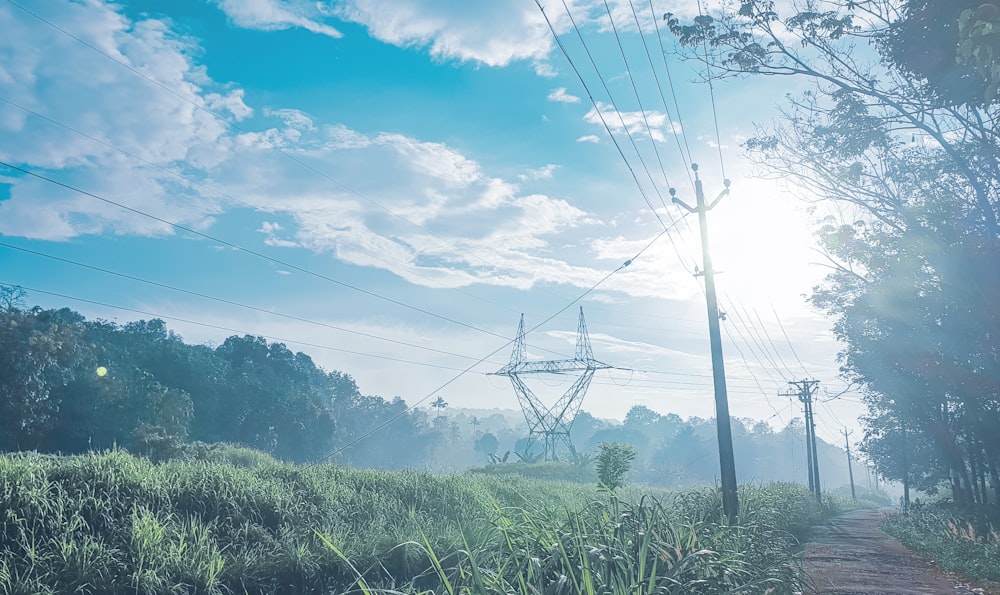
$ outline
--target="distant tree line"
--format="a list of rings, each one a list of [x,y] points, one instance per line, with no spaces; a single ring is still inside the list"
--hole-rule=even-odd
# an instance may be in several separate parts
[[[124,323],[88,319],[69,309],[27,308],[20,289],[0,286],[0,451],[32,450],[68,454],[119,447],[155,458],[183,458],[198,443],[229,443],[257,449],[287,461],[310,462],[344,449],[329,460],[353,466],[390,469],[413,468],[458,471],[477,465],[511,466],[524,452],[527,428],[519,413],[484,410],[481,415],[455,410],[440,395],[424,409],[411,409],[400,396],[390,400],[362,394],[353,379],[343,372],[322,370],[306,355],[256,336],[231,336],[215,347],[187,343],[158,319]],[[574,469],[561,469],[557,464],[533,470],[542,475],[590,483],[595,477],[594,455],[602,443],[619,443],[635,450],[628,481],[664,486],[712,484],[717,476],[718,457],[713,420],[660,414],[643,405],[635,405],[622,422],[599,419],[584,411],[576,418],[571,435],[580,456]],[[805,480],[805,447],[802,423],[795,419],[779,433],[763,422],[732,420],[741,482]],[[822,443],[819,454],[831,488],[847,481],[843,451]]]
[[[235,443],[258,449],[290,461],[312,461],[328,455],[395,417],[392,423],[355,447],[349,448],[334,460],[372,467],[424,466],[435,439],[399,397],[391,401],[361,394],[353,379],[345,373],[323,371],[306,355],[256,336],[231,336],[217,347],[187,344],[160,320],[130,322],[122,325],[102,320],[89,321],[73,310],[22,307],[23,292],[4,286],[0,290],[0,449],[71,453],[119,446],[138,452],[149,451],[169,455],[171,450],[191,441]]]

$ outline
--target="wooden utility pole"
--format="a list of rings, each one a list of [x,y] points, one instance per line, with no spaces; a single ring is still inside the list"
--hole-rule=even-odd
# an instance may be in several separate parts
[[[812,397],[818,388],[819,380],[801,380],[799,381],[791,381],[787,382],[798,390],[794,392],[778,393],[782,396],[797,396],[804,407],[806,436],[809,485],[810,491],[815,494],[817,502],[821,502],[821,496],[820,477],[818,463],[818,452],[816,440],[815,423],[812,402]]]
[[[705,280],[705,284],[714,384],[717,428],[720,462],[720,473],[724,512],[731,523],[736,521],[739,509],[734,454],[721,338],[720,317],[718,308],[713,268],[709,248],[707,212],[716,206],[722,198],[729,193],[730,180],[724,180],[725,189],[717,196],[711,204],[706,204],[702,183],[698,174],[698,164],[691,164],[695,175],[696,207],[693,208],[676,197],[676,189],[669,189],[673,202],[698,215],[703,255],[703,270],[701,274]]]
[[[849,432],[846,428],[841,432],[844,434],[845,442],[845,449],[846,449],[850,483],[851,487],[852,500],[857,501],[853,475],[851,452],[848,437],[853,431]]]

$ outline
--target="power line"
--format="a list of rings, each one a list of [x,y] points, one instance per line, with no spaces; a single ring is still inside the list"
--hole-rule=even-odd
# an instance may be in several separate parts
[[[244,128],[224,117],[219,113],[183,95],[172,88],[59,26],[49,20],[12,0],[7,0],[9,4],[19,9],[124,68],[173,95],[196,109],[212,116],[228,128],[256,137],[261,138],[260,134]],[[309,164],[290,153],[267,142],[268,148],[313,173],[335,184],[350,193],[380,209],[392,216],[405,222],[427,233],[452,249],[458,249],[452,243],[424,227],[396,213],[384,205]]]
[[[540,10],[556,43],[583,87],[596,113],[626,166],[644,201],[650,209],[653,215],[662,226],[667,227],[639,180],[638,176],[626,156],[585,80],[556,31],[544,8],[539,0],[535,1]],[[615,101],[602,76],[578,26],[565,0],[562,4],[587,55],[611,103],[612,108],[618,116],[626,135],[629,139],[654,189],[662,202],[662,198],[651,175]],[[672,247],[683,267],[690,269],[672,236],[668,236]],[[675,227],[677,223],[670,213],[668,208],[664,210],[672,222],[671,227]],[[682,217],[679,221],[684,223],[687,217]]]
[[[476,331],[500,338],[507,339],[504,336],[454,319],[348,283],[242,246],[217,237],[145,212],[76,187],[11,164],[0,161],[0,165],[19,172],[118,207],[199,237],[204,238],[233,249],[306,274],[361,293],[398,306]],[[656,237],[667,232],[669,228]]]
[[[0,246],[79,267],[169,290],[246,309],[253,311],[343,332],[418,349],[465,359],[476,359],[472,357],[415,344],[360,331],[353,330],[330,324],[255,306],[190,290],[159,282],[68,259],[10,244],[0,241]]]
[[[751,369],[741,348],[735,342],[728,328],[729,327],[723,327],[730,341],[730,342],[737,351],[745,367],[750,374],[761,394],[765,397],[765,401],[774,412],[774,415],[779,417],[779,421],[783,421],[780,417],[779,412],[771,402],[768,395]]]
[[[671,187],[666,170],[663,164],[651,127],[636,84],[621,39],[614,21],[613,15],[607,0],[603,0],[615,38],[626,69],[626,74],[630,82],[645,126],[665,183],[666,187]],[[668,208],[661,193],[657,193],[665,209]],[[640,24],[636,15],[636,24]],[[633,15],[635,15],[633,8]]]
[[[730,305],[739,323],[746,329],[748,334],[761,353],[778,375],[787,380],[789,376],[784,373],[770,353],[757,326],[749,319],[749,315],[744,308],[742,313],[740,312],[741,306],[730,300]],[[747,318],[743,319],[745,313]]]
[[[644,200],[654,216],[662,226],[666,226],[641,184],[635,171],[629,162],[611,129],[589,87],[566,49],[539,0],[535,0],[541,12],[556,43],[569,63],[591,101],[593,107],[626,166],[629,170]],[[652,184],[652,177],[630,133],[622,115],[616,106],[611,93],[603,79],[589,50],[584,42],[582,34],[567,4],[563,1],[563,5],[586,52],[607,94],[627,136],[631,142],[648,177]],[[654,191],[658,191],[653,183]]]
[[[782,357],[773,340],[767,330],[767,327],[756,308],[753,308],[753,312],[757,320],[760,324],[760,328],[782,366],[790,375],[794,375],[793,373]],[[748,317],[749,313],[747,313]]]
[[[772,302],[771,308],[778,323],[784,337],[795,359],[808,377],[809,374],[798,355],[794,347],[776,310]]]
[[[316,465],[331,458],[352,447],[378,432],[408,413],[427,400],[466,374],[478,365],[515,342],[517,339],[509,339],[502,345],[481,358],[438,387],[429,392],[422,398],[406,409],[353,440],[311,464]],[[526,334],[535,331],[581,300],[612,276],[630,265],[654,244],[661,237],[669,231],[665,229],[642,248],[637,254],[614,270],[610,272],[592,286],[554,313],[539,323],[527,330]]]
[[[397,362],[417,366],[452,371],[463,371],[463,368],[430,363],[347,349],[290,338],[266,334],[254,331],[199,321],[193,319],[144,310],[27,286],[23,284],[3,281],[0,285],[9,285],[19,287],[29,292],[61,298],[126,312],[130,312],[159,319],[166,320],[243,335],[252,335],[283,343],[299,345],[358,356]],[[697,391],[701,388],[710,389],[709,385],[693,382],[644,380],[648,385],[633,385],[639,388],[666,388],[679,391]],[[308,322],[397,344],[460,358],[471,359],[477,358],[412,344],[366,333],[362,333],[303,319],[298,319]],[[616,382],[603,383],[595,381],[595,384],[623,386]],[[690,376],[700,376],[693,374],[673,373]],[[278,314],[267,310],[259,309],[263,312]],[[737,389],[750,387],[735,385]],[[172,288],[187,293],[184,289]],[[481,359],[476,362],[484,363]],[[624,368],[613,369],[630,370]],[[166,286],[153,282],[157,285]]]
[[[4,97],[0,97],[0,101],[8,104],[48,123],[66,130],[124,155],[176,178],[197,186],[235,203],[257,211],[264,210],[210,185],[145,159],[142,157],[66,124],[23,106]],[[269,217],[282,221],[292,226],[302,228],[299,223],[272,211],[266,211]],[[502,307],[508,307],[503,304],[497,304],[456,287],[457,291],[483,301]],[[368,257],[390,266],[393,264],[376,253],[368,253]]]
[[[629,5],[635,21],[651,71],[653,75],[656,87],[660,97],[671,129],[671,133],[675,140],[679,153],[687,171],[690,183],[694,187],[694,181],[691,175],[689,154],[686,158],[679,136],[683,129],[679,131],[674,128],[674,120],[672,116],[655,66],[640,22],[634,5],[633,0],[629,0]],[[650,6],[652,18],[657,34],[657,39],[659,40],[661,53],[665,52],[659,35],[659,31],[655,13],[653,13],[652,2],[650,1]],[[666,64],[665,54],[663,55],[664,63]],[[679,120],[677,126],[681,127]]]
[[[661,34],[658,24],[658,20],[651,0],[649,0],[649,6],[660,49],[661,56],[663,60],[669,86],[677,115],[677,119],[684,145],[687,152],[686,159],[683,151],[681,151],[682,158],[688,171],[688,176],[693,188],[694,181],[691,175],[690,165],[693,160],[687,138],[686,132],[680,110],[680,106],[677,98],[668,62],[666,58],[666,53]],[[680,151],[679,143],[678,147]]]
[[[454,369],[445,366],[362,352],[340,348],[298,340],[257,333],[216,324],[202,322],[180,317],[159,314],[144,310],[111,304],[104,302],[73,296],[66,294],[31,287],[0,280],[0,284],[12,285],[36,293],[67,299],[122,311],[131,312],[160,319],[171,320],[187,324],[220,330],[233,333],[258,336],[275,341],[300,345],[355,355],[380,359],[415,365],[444,369]]]
[[[720,163],[721,171],[723,178],[727,178],[722,150],[721,137],[719,128],[716,104],[711,66],[709,62],[707,39],[703,37],[703,46],[705,54],[705,64],[708,77],[708,81],[716,138],[716,142]],[[697,0],[697,4],[699,17],[703,17],[701,0]]]

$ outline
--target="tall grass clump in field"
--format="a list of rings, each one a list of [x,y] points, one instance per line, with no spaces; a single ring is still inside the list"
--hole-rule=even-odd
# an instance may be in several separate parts
[[[490,594],[581,593],[620,594],[651,593],[703,594],[726,593],[794,593],[802,586],[796,548],[799,535],[834,511],[820,508],[803,487],[787,484],[762,487],[741,488],[742,507],[740,521],[732,525],[723,520],[719,490],[708,488],[658,496],[617,494],[606,489],[584,506],[573,508],[541,504],[507,509],[497,505],[488,534],[479,536],[479,546],[464,541],[461,548],[450,551],[437,549],[424,540],[400,545],[421,550],[431,562],[426,571],[407,584],[393,586],[407,593]],[[356,569],[356,585],[360,592],[376,592],[377,574]]]
[[[883,526],[884,530],[898,539],[908,547],[924,554],[933,560],[944,570],[958,572],[972,579],[994,581],[1000,581],[1000,529],[995,516],[961,510],[949,505],[913,506],[905,512],[887,516]]]
[[[49,593],[344,593],[367,589],[443,593],[645,593],[791,592],[799,580],[792,550],[798,536],[823,515],[801,487],[787,485],[744,487],[740,522],[731,526],[721,518],[718,489],[674,493],[600,490],[595,486],[512,477],[359,470],[330,465],[300,467],[227,446],[191,460],[156,463],[119,451],[68,457],[25,453],[0,455],[0,593],[44,594]]]
[[[424,539],[437,550],[458,549],[466,538],[479,546],[477,535],[486,535],[495,506],[518,507],[538,500],[571,507],[590,498],[597,489],[571,484],[516,479],[347,469],[333,465],[302,467],[278,462],[257,452],[233,447],[210,448],[189,460],[155,463],[120,451],[68,457],[27,453],[0,455],[0,593],[295,593],[336,592],[354,581],[353,571],[318,538],[317,531],[362,567],[377,567],[395,582],[405,582],[429,566],[430,560],[417,548],[396,547],[401,543]]]

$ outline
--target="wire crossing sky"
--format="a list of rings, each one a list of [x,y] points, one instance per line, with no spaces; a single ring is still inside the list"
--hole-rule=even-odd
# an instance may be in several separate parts
[[[217,343],[233,333],[262,335],[309,353],[321,366],[353,375],[363,392],[417,404],[438,387],[453,406],[516,409],[515,396],[482,376],[494,360],[454,377],[513,337],[519,315],[547,322],[529,336],[529,358],[573,352],[576,299],[585,309],[595,356],[619,368],[598,374],[582,408],[600,417],[622,417],[633,404],[686,416],[712,416],[712,392],[697,232],[669,202],[671,184],[682,199],[693,201],[691,163],[698,163],[708,195],[732,177],[732,196],[710,214],[711,242],[726,319],[722,324],[734,415],[783,424],[797,414],[776,397],[790,378],[816,377],[835,395],[842,391],[829,324],[802,299],[822,277],[803,208],[784,187],[754,178],[738,147],[791,89],[763,80],[703,82],[658,19],[668,11],[688,20],[715,7],[676,0],[521,0],[481,4],[420,0],[340,1],[140,0],[128,3],[0,0],[0,265],[4,283],[24,285],[31,305],[74,308],[87,316],[122,322],[159,315],[187,341]],[[851,425],[861,407],[849,399],[830,401],[830,416]]]

